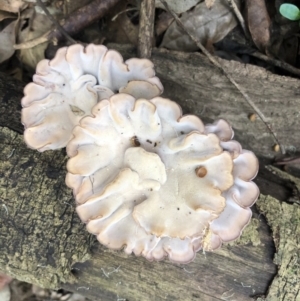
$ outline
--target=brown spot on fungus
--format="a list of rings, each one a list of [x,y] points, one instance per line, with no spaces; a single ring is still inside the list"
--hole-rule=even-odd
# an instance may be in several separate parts
[[[131,141],[132,146],[137,147],[139,147],[141,145],[137,137],[138,136],[134,136],[130,139]]]
[[[200,166],[195,169],[195,170],[197,177],[201,178],[205,177],[207,173],[207,169],[203,166]]]
[[[85,114],[85,112],[76,106],[72,105],[69,105],[71,110],[75,116],[84,116]]]

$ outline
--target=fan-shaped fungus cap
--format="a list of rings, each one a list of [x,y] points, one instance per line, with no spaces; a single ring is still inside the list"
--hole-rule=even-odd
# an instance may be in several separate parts
[[[22,122],[25,127],[24,138],[29,147],[42,151],[65,147],[71,137],[71,133],[75,125],[79,124],[79,119],[91,114],[92,107],[99,101],[119,92],[127,93],[137,97],[152,98],[161,94],[163,89],[161,82],[155,75],[153,63],[146,59],[129,59],[124,63],[121,55],[113,50],[108,50],[105,46],[89,44],[86,48],[80,45],[75,45],[59,49],[54,59],[41,61],[37,66],[36,73],[33,78],[33,83],[28,84],[23,91],[25,95],[22,100]]]
[[[226,121],[220,120],[213,124],[205,127],[198,117],[191,115],[182,116],[181,108],[173,101],[159,97],[150,100],[134,98],[126,94],[116,94],[108,100],[103,100],[93,108],[93,117],[85,117],[73,131],[74,137],[67,146],[67,151],[70,158],[67,165],[68,172],[66,180],[67,185],[73,189],[77,204],[77,211],[81,219],[86,222],[88,231],[96,235],[101,243],[112,249],[119,249],[125,246],[125,252],[144,256],[150,260],[160,260],[167,256],[174,262],[186,263],[192,260],[199,249],[212,250],[220,246],[222,242],[236,239],[251,217],[251,211],[248,207],[256,201],[259,192],[257,186],[250,180],[257,174],[258,162],[253,153],[243,150],[238,142],[232,140],[233,131]]]

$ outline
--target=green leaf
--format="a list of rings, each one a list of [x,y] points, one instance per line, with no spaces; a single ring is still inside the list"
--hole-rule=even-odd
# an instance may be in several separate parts
[[[294,20],[300,20],[300,11],[297,6],[293,5],[294,4],[289,4],[285,3],[287,4],[282,4],[279,9],[281,15],[290,20],[296,21]]]

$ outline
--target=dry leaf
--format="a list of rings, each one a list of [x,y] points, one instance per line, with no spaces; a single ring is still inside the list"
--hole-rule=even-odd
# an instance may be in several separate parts
[[[199,0],[165,0],[167,3],[170,9],[179,14],[187,11],[201,1]],[[160,0],[156,0],[155,5],[158,8],[164,9],[165,11],[165,6],[162,4]]]
[[[14,43],[15,45],[16,37],[15,32],[15,28],[17,21],[18,20],[14,20],[9,23],[0,33],[0,64],[8,59],[14,54],[15,50],[13,47]],[[9,20],[5,21],[2,22],[8,22]]]
[[[214,5],[215,1],[216,0],[205,0],[206,7],[209,9]]]
[[[18,17],[14,14],[6,11],[0,11],[0,22],[6,19],[11,18],[16,18]]]
[[[21,25],[17,36],[18,44],[27,41],[37,38],[41,36],[52,28],[52,23],[46,15],[38,13],[36,13],[34,9],[28,9],[20,16],[23,21],[23,25],[21,21]],[[35,69],[37,63],[45,57],[44,53],[47,46],[49,42],[46,42],[31,48],[27,49],[21,49],[19,52],[19,58],[24,64],[32,69]],[[25,21],[29,19],[29,22]]]
[[[170,13],[166,12],[161,12],[163,13],[159,14],[158,19],[156,22],[155,27],[156,36],[158,36],[165,32],[170,25],[173,21],[174,19]]]
[[[186,28],[194,35],[198,38],[203,45],[212,44],[222,40],[237,24],[237,22],[234,14],[230,8],[226,0],[220,0],[213,5],[210,10],[207,8],[205,2],[198,4],[193,11],[183,13],[180,19]],[[166,32],[161,46],[164,47],[175,50],[190,51],[196,51],[198,48],[188,35],[184,33],[182,29],[178,26],[176,22],[173,22]]]
[[[24,9],[28,6],[28,4],[22,0],[1,0],[0,3],[0,10],[9,12],[14,13],[16,13],[23,10]]]
[[[265,4],[265,0],[247,0],[245,6],[248,24],[249,30],[251,34],[254,43],[261,51],[265,52],[267,46],[270,40],[270,28],[271,22]]]
[[[100,33],[101,37],[105,37],[105,42],[109,43],[130,44],[137,45],[138,41],[138,35],[139,29],[138,24],[134,24],[133,19],[134,21],[134,16],[138,17],[139,11],[134,0],[123,0],[118,3],[110,12],[107,16],[107,23]],[[131,9],[130,11],[126,11],[127,9]],[[131,15],[133,18],[128,17]]]

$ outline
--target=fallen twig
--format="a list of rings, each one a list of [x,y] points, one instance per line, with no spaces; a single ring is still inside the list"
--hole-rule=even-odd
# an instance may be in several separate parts
[[[71,37],[69,35],[56,19],[54,18],[48,10],[45,4],[40,0],[36,0],[37,3],[42,9],[51,21],[57,28],[65,38],[73,44],[76,44],[76,41]]]
[[[257,51],[249,53],[249,55],[255,57],[264,61],[274,66],[278,67],[291,73],[295,75],[300,76],[300,69],[296,68],[285,62],[278,60],[274,59],[263,54]]]
[[[215,66],[219,68],[228,79],[236,88],[242,95],[247,102],[252,108],[260,118],[267,128],[270,133],[273,137],[275,141],[279,146],[282,154],[285,154],[285,150],[272,130],[264,115],[254,103],[248,95],[240,85],[238,85],[236,81],[225,71],[221,65],[206,49],[201,43],[197,37],[196,37],[191,33],[187,30],[179,18],[171,9],[169,9],[168,5],[164,0],[160,0],[166,8],[168,12],[172,15],[177,23],[181,28],[195,43],[200,49]]]
[[[152,45],[154,30],[154,26],[155,6],[155,0],[142,0],[141,4],[140,15],[139,31],[138,40],[138,56],[142,58],[149,58],[151,57]]]
[[[19,44],[15,44],[13,47],[15,48],[13,49],[28,49],[36,46],[48,41],[49,39],[48,37],[51,32],[52,31],[48,31],[41,36],[37,38],[30,40],[27,41]]]
[[[61,21],[60,24],[67,33],[71,36],[77,33],[86,27],[91,24],[105,15],[110,8],[121,0],[96,0],[70,14],[67,19]],[[62,39],[64,35],[56,28],[37,38],[20,44],[14,45],[14,49],[25,49],[33,47],[38,45],[46,41],[58,41]]]
[[[235,2],[235,0],[227,0],[230,4],[233,9],[234,12],[240,24],[247,39],[251,40],[249,32],[247,28],[243,17],[238,7]]]
[[[139,10],[135,7],[131,8],[129,8],[122,11],[116,14],[111,20],[111,21],[115,22],[113,21],[117,21],[116,20],[121,14],[132,11],[136,11]]]
[[[275,162],[274,164],[277,165],[282,165],[299,164],[300,162],[300,158],[298,157],[294,158],[286,158],[280,161]]]

